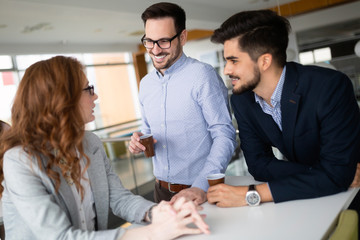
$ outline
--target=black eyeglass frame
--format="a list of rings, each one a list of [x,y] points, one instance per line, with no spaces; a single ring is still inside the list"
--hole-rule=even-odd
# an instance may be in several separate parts
[[[94,86],[93,85],[89,85],[89,86],[81,90],[86,91],[88,91],[91,96],[93,96],[95,94],[94,90]]]
[[[163,38],[155,41],[150,39],[145,39],[145,33],[144,35],[141,39],[141,41],[145,48],[149,49],[153,49],[155,45],[156,44],[157,44],[159,48],[163,49],[167,49],[171,48],[171,42],[181,34],[181,32],[178,33],[174,36],[171,38]],[[159,43],[159,41],[168,41],[169,43],[169,47],[165,48],[161,47]],[[145,44],[144,40],[149,41],[147,42],[152,42],[152,47],[146,47]]]

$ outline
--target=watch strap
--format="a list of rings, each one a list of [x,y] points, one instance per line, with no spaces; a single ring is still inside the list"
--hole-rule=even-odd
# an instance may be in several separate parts
[[[256,189],[255,190],[255,186],[256,185],[253,184],[249,185],[248,191],[255,191]]]

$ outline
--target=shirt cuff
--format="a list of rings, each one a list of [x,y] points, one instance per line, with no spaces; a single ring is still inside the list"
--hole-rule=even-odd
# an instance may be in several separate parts
[[[194,183],[193,182],[192,187],[196,187],[201,189],[205,192],[207,192],[207,191],[209,187],[209,185],[207,179],[205,178],[204,180],[200,180],[196,179]]]

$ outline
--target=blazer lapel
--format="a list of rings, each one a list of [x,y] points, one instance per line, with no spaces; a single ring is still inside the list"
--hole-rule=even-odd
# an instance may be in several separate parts
[[[274,147],[278,148],[282,153],[284,149],[282,134],[279,128],[271,116],[263,112],[259,104],[255,102],[254,102],[252,107],[251,108],[254,114],[254,115],[259,123],[259,125],[262,129],[262,131],[266,134],[268,138],[274,146]]]
[[[293,142],[296,122],[298,111],[299,104],[301,99],[301,96],[295,93],[296,88],[298,84],[298,77],[295,71],[292,67],[292,65],[287,64],[286,74],[283,89],[281,100],[282,123],[284,143],[288,153],[290,154],[290,158],[295,161],[296,160],[293,149]]]
[[[66,181],[60,173],[61,178],[61,182],[59,190],[59,192],[63,199],[70,214],[72,223],[75,228],[79,228],[81,227],[77,224],[80,222],[80,217],[78,213],[77,205],[72,191],[70,187]]]
[[[63,177],[61,173],[61,170],[57,167],[56,166],[53,170],[60,174],[60,186],[57,194],[55,193],[54,193],[56,201],[57,201],[60,207],[64,210],[72,224],[75,228],[79,228],[80,226],[78,225],[80,217],[79,218],[78,212],[77,205],[71,189],[64,178]],[[47,163],[47,160],[43,155],[41,158],[44,167]],[[52,183],[55,189],[55,182],[53,179],[49,178]]]
[[[87,170],[95,204],[97,219],[97,227],[99,230],[107,228],[108,219],[109,203],[109,196],[106,170],[102,161],[104,157],[101,153],[101,149],[97,146],[92,146],[88,143],[84,143],[84,150],[85,154],[89,157],[90,161],[90,165]]]

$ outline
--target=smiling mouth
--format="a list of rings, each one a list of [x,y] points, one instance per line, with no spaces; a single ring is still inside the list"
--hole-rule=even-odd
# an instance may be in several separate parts
[[[162,54],[154,55],[154,53],[152,58],[153,62],[161,64],[162,63],[166,61],[166,58],[167,54],[161,53]]]
[[[232,83],[233,86],[238,80],[239,82],[240,78],[235,76],[230,75],[229,77]]]
[[[156,55],[158,56],[154,55],[154,58],[158,59],[162,59],[166,57],[166,55]]]

